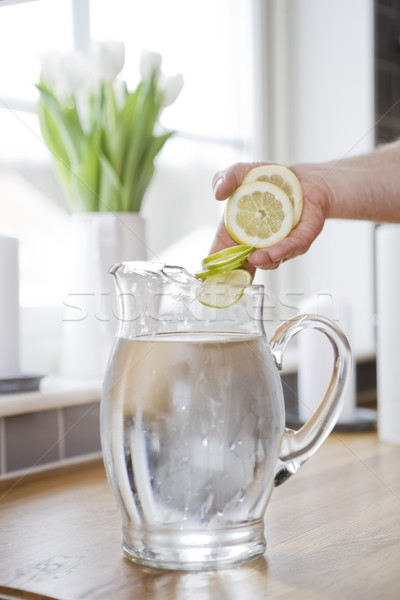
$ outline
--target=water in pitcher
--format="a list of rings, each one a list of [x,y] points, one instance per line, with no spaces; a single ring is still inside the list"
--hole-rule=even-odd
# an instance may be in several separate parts
[[[109,412],[109,420],[114,423],[109,432],[109,448],[103,448],[106,461],[112,462],[114,479],[111,483],[125,513],[127,523],[146,524],[150,527],[179,524],[179,528],[196,530],[198,526],[221,527],[224,523],[249,522],[261,514],[271,492],[272,473],[276,466],[276,455],[283,425],[283,401],[280,381],[269,349],[261,336],[214,334],[181,335],[177,334],[117,341],[104,386],[104,410]],[[120,443],[122,452],[118,449],[118,429],[122,430]],[[114,462],[119,455],[123,456],[119,465]]]

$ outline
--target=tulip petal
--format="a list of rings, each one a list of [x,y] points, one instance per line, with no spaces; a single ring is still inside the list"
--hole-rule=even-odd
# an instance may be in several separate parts
[[[143,50],[141,54],[140,60],[140,64],[139,68],[141,77],[143,81],[147,81],[149,79],[153,76],[157,80],[160,75],[161,71],[162,56],[159,53],[145,50]]]
[[[161,76],[159,82],[159,86],[161,91],[163,95],[162,106],[164,108],[174,103],[181,91],[183,87],[184,82],[183,77],[181,74],[170,76]]]

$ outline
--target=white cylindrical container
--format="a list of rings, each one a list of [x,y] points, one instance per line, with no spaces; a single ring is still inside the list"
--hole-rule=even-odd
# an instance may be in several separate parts
[[[18,239],[0,233],[0,380],[13,379],[19,377],[20,373],[19,360],[19,273],[18,250]]]
[[[334,366],[334,357],[333,350],[327,338],[317,331],[311,330],[302,332],[298,337],[298,354],[299,358],[298,375],[298,402],[299,418],[300,422],[306,422],[314,412],[326,393],[332,374]],[[331,293],[323,291],[305,300],[300,306],[300,312],[322,316],[332,320],[345,334],[350,339],[350,308],[348,304]],[[349,423],[353,421],[356,407],[356,383],[355,366],[353,361],[351,382],[346,393],[345,402],[338,423]]]
[[[378,403],[378,437],[382,441],[396,444],[400,444],[400,388],[399,384],[400,360],[400,225],[382,225],[377,228],[376,239],[376,289],[377,311],[377,381]]]

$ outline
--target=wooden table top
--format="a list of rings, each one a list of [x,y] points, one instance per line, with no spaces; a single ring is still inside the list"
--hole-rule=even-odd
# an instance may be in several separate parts
[[[296,476],[274,491],[266,516],[267,551],[264,556],[242,566],[218,571],[191,572],[165,571],[136,565],[123,557],[120,550],[120,516],[106,480],[102,463],[93,463],[2,484],[0,492],[0,598],[40,599],[48,597],[60,600],[150,600],[154,598],[165,600],[253,600],[277,598],[281,600],[348,599],[400,599],[400,447],[378,443],[375,434],[338,434],[334,433]]]

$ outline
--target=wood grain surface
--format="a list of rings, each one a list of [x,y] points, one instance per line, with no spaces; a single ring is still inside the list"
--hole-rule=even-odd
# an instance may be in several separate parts
[[[239,567],[217,571],[193,572],[165,571],[136,565],[123,557],[120,550],[120,517],[100,463],[93,463],[4,483],[0,490],[0,586],[0,598],[37,598],[35,594],[63,600],[211,600],[252,600],[278,598],[283,600],[346,599],[373,599],[396,600],[400,598],[400,447],[378,443],[375,433],[354,435],[332,434],[318,452],[299,473],[274,492],[266,516],[267,551],[263,557]],[[16,590],[24,590],[18,597]]]

